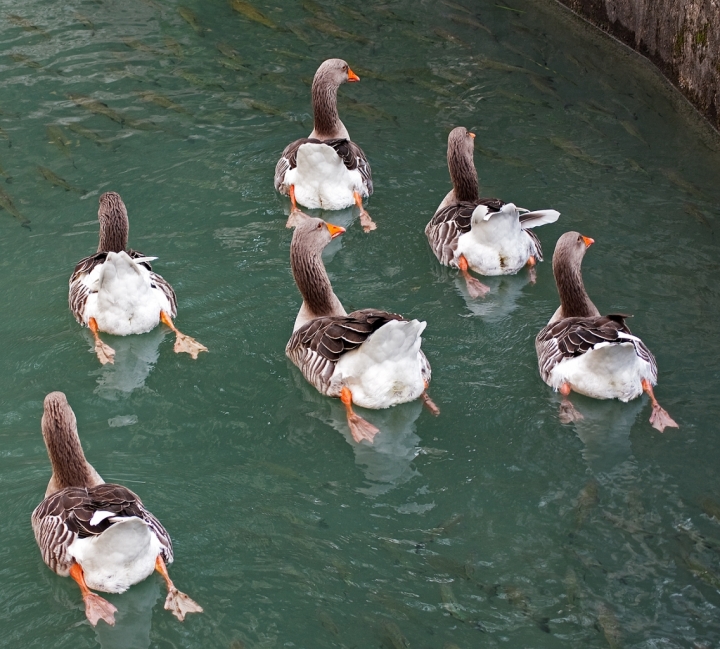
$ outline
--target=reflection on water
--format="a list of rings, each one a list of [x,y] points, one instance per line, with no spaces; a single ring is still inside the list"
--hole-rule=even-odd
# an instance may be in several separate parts
[[[369,486],[357,490],[370,496],[381,495],[421,474],[411,464],[420,451],[416,422],[423,410],[423,404],[418,400],[383,410],[375,410],[357,409],[359,414],[380,430],[371,444],[364,442],[356,443],[353,439],[348,426],[344,406],[336,399],[328,399],[329,414],[323,420],[340,433],[353,448],[356,464],[362,467]]]
[[[151,642],[150,634],[154,607],[161,593],[161,580],[154,574],[142,582],[132,587],[124,593],[118,595],[108,594],[102,595],[117,608],[114,626],[110,626],[100,621],[94,629],[98,641],[102,649],[148,649]]]
[[[571,395],[573,403],[583,416],[582,420],[573,423],[576,433],[584,444],[582,456],[594,474],[610,473],[624,463],[633,459],[630,432],[641,411],[648,408],[647,400],[642,396],[627,403],[623,403],[617,400],[602,400],[586,398],[577,399],[575,395]],[[652,430],[649,424],[640,434],[652,435]]]
[[[89,374],[97,377],[97,385],[94,392],[104,399],[115,401],[128,396],[133,391],[143,387],[146,379],[157,362],[160,352],[159,347],[169,330],[164,326],[159,326],[147,334],[124,336],[104,336],[103,340],[115,350],[115,363],[103,365]],[[85,331],[87,340],[92,343],[92,336]]]
[[[374,497],[388,492],[396,487],[409,481],[420,474],[411,464],[420,452],[420,439],[417,434],[417,421],[423,411],[422,401],[418,400],[382,410],[370,410],[356,407],[358,413],[381,431],[375,436],[373,444],[365,442],[357,443],[353,439],[348,426],[345,408],[339,399],[327,397],[320,394],[304,380],[300,372],[293,366],[291,371],[296,388],[301,392],[304,401],[312,403],[314,407],[309,413],[310,416],[330,426],[344,437],[353,450],[356,464],[361,467],[369,486],[357,489],[358,492]]]

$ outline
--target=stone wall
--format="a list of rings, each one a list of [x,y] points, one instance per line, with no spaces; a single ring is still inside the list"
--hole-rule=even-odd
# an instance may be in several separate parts
[[[720,131],[720,0],[558,0],[573,11],[620,40],[655,63],[665,75],[698,109],[716,129]]]

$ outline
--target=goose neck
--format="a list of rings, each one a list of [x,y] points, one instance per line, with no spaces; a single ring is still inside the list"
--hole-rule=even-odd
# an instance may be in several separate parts
[[[338,137],[342,123],[339,118],[337,107],[337,86],[328,82],[324,77],[320,76],[314,80],[312,88],[312,99],[314,119],[314,129],[313,133],[320,139],[327,139]]]
[[[291,247],[291,267],[296,284],[304,300],[304,306],[313,317],[319,317],[337,315],[340,303],[334,292],[319,252],[311,251],[294,241]],[[340,305],[340,310],[344,313]]]
[[[479,198],[479,185],[477,173],[472,157],[472,155],[468,156],[462,151],[455,149],[448,150],[448,166],[456,198],[460,202],[476,202]]]

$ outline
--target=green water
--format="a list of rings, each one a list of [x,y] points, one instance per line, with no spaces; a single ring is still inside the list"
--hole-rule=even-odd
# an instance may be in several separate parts
[[[552,2],[399,2],[254,4],[276,28],[252,21],[221,0],[186,2],[200,23],[196,32],[171,2],[148,0],[2,3],[0,12],[0,185],[20,216],[0,210],[0,422],[0,645],[10,647],[245,648],[708,647],[720,644],[720,524],[711,515],[720,502],[718,422],[718,221],[720,142],[645,62],[588,29]],[[417,403],[363,414],[383,430],[374,448],[352,444],[340,402],[317,395],[283,355],[300,302],[288,264],[287,200],[272,192],[274,165],[284,145],[312,130],[308,87],[318,63],[341,55],[363,80],[341,88],[340,115],[372,163],[376,191],[367,206],[379,229],[365,236],[351,211],[331,215],[349,230],[326,254],[330,277],[347,310],[372,306],[427,320],[423,347],[433,367],[432,396],[443,412],[436,420]],[[76,413],[86,455],[105,479],[133,488],[168,529],[176,546],[172,577],[206,612],[179,623],[162,608],[165,587],[157,575],[112,600],[119,609],[117,627],[88,626],[77,586],[46,569],[33,539],[29,515],[44,494],[50,470],[40,431],[43,396],[52,390],[64,390]],[[631,325],[657,356],[660,374],[656,396],[681,427],[661,434],[650,427],[647,398],[625,404],[572,397],[586,419],[571,426],[558,423],[558,399],[538,376],[532,340],[558,305],[549,262],[556,238],[570,228],[596,239],[584,262],[586,286],[601,311],[634,313]],[[210,348],[196,361],[174,354],[168,331],[108,341],[117,351],[116,366],[101,368],[67,306],[67,281],[76,261],[96,250],[98,195],[118,190],[130,210],[130,246],[159,258],[153,267],[174,285],[179,301],[178,327]],[[468,299],[455,271],[439,267],[422,232],[449,185],[445,156],[447,132],[458,124],[477,132],[475,157],[484,193],[527,207],[560,209],[561,220],[538,230],[547,255],[533,286],[526,275],[486,279],[493,293],[482,302]],[[78,106],[68,95],[90,96],[120,114],[123,124]],[[40,175],[42,165],[77,189],[65,191]],[[172,101],[169,108],[149,100],[158,94]]]

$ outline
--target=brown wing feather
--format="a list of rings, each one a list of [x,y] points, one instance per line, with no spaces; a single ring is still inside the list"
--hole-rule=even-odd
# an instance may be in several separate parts
[[[498,211],[504,204],[502,200],[491,198],[482,198],[475,201],[461,202],[449,205],[436,213],[424,229],[433,252],[442,264],[448,266],[457,266],[455,259],[458,237],[470,231],[472,214],[478,205],[485,205],[493,212]]]
[[[599,343],[623,343],[632,342],[639,357],[649,363],[653,369],[653,379],[658,374],[655,358],[645,344],[632,334],[625,322],[626,315],[618,314],[611,314],[606,316],[565,318],[548,325],[540,331],[536,338],[536,346],[539,368],[543,380],[547,382],[550,374],[554,367],[563,360],[579,356],[591,350]]]
[[[335,365],[344,354],[358,347],[383,325],[392,320],[405,321],[406,319],[399,315],[372,309],[364,309],[342,316],[315,318],[293,333],[286,347],[286,354],[295,365],[299,367],[307,381],[316,387],[322,394],[327,394]]]
[[[75,539],[99,535],[115,523],[106,518],[96,525],[89,524],[96,511],[108,511],[119,517],[137,517],[145,521],[158,538],[162,547],[161,554],[166,563],[171,563],[173,559],[172,542],[167,532],[160,522],[144,507],[141,500],[135,493],[123,486],[114,484],[101,484],[90,488],[78,487],[69,487],[49,496],[43,500],[33,512],[31,518],[36,540],[41,550],[43,561],[55,572],[66,575],[73,561],[66,550]]]

